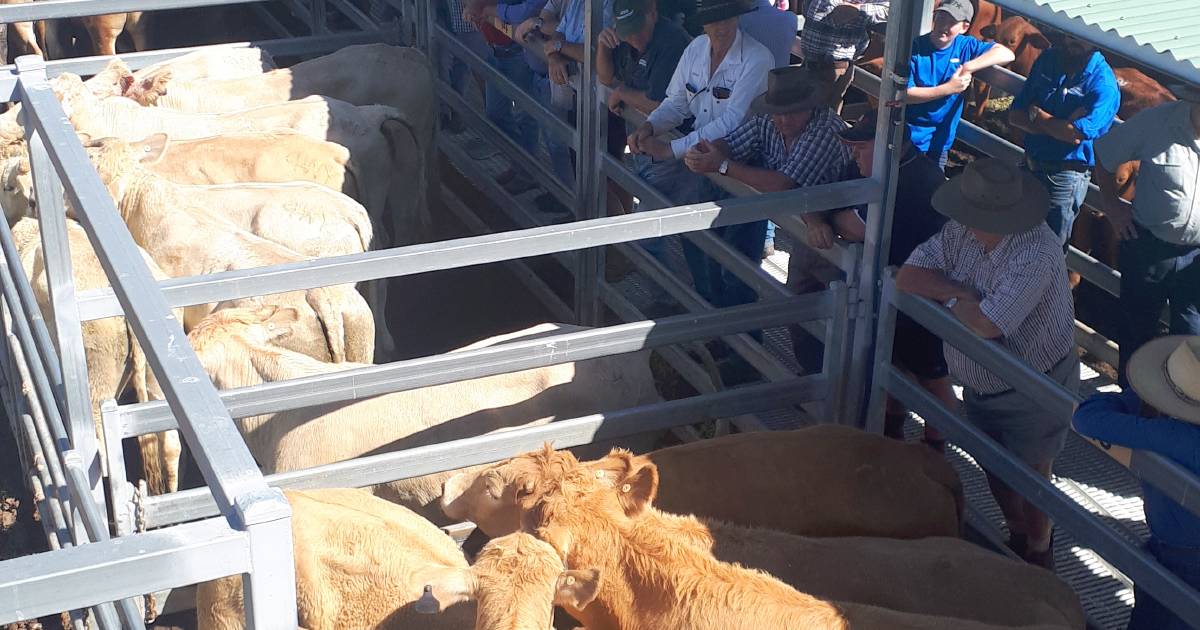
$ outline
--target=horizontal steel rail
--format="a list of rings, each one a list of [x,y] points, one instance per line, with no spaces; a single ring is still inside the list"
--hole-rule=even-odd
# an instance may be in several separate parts
[[[772,409],[821,398],[829,385],[824,376],[815,375],[778,382],[744,387],[625,410],[553,422],[545,425],[503,431],[395,452],[370,456],[304,470],[267,475],[267,482],[282,488],[361,487],[497,461],[538,448],[550,441],[557,448],[565,448],[693,423],[702,416],[719,417]],[[216,514],[216,508],[207,489],[199,488],[146,499],[147,525],[154,527]]]
[[[220,392],[221,400],[233,417],[245,417],[322,404],[355,400],[388,393],[623,353],[800,321],[829,317],[833,307],[828,294],[823,292],[729,308],[709,313],[681,315],[510,342],[505,344],[278,382]],[[125,427],[121,434],[126,437],[176,428],[173,407],[159,401],[122,407]]]
[[[236,574],[250,572],[248,538],[246,533],[231,529],[224,519],[217,518],[156,531],[0,561],[0,625],[56,613],[65,609],[86,608],[100,603],[140,596],[144,592],[187,585]]]
[[[178,9],[220,5],[243,4],[260,0],[43,0],[35,3],[21,4],[8,4],[0,6],[0,23],[7,23],[99,15],[105,14]]]
[[[165,280],[158,283],[169,305],[176,307],[304,289],[457,268],[599,246],[760,220],[775,212],[781,205],[797,208],[796,213],[814,212],[866,202],[878,194],[877,187],[869,178],[766,194],[751,198],[739,198],[603,218],[395,248],[268,267]],[[122,314],[110,289],[80,292],[79,307],[83,322]]]

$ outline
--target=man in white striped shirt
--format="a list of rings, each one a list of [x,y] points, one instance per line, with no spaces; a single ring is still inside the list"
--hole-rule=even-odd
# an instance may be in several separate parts
[[[971,163],[962,174],[946,183],[933,197],[934,209],[950,218],[940,232],[915,249],[897,275],[898,289],[942,303],[964,324],[983,338],[994,340],[1035,369],[1074,393],[1079,383],[1079,363],[1073,340],[1074,309],[1059,240],[1043,219],[1049,203],[1046,192],[1031,175],[1001,160],[985,159]],[[964,387],[962,415],[1044,476],[1049,477],[1054,460],[1063,447],[1071,415],[1048,411],[1043,404],[1021,393],[947,343],[944,352],[950,375]],[[1051,525],[1047,517],[1001,483],[988,476],[1011,533],[1010,545],[1028,561],[1047,566],[1052,563]]]

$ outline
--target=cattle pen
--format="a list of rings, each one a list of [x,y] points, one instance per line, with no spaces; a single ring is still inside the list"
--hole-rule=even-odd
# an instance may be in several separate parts
[[[606,150],[608,110],[594,75],[591,45],[574,79],[580,103],[575,125],[562,121],[437,25],[431,0],[388,0],[364,6],[352,0],[288,0],[285,6],[308,30],[299,34],[261,10],[279,39],[254,43],[277,56],[311,56],[359,43],[382,42],[419,47],[433,60],[451,54],[488,79],[577,154],[575,185],[561,185],[541,157],[528,154],[439,77],[436,100],[461,116],[472,131],[533,171],[542,186],[573,213],[571,220],[549,223],[502,189],[489,169],[471,169],[461,146],[441,133],[436,136],[443,167],[459,165],[512,229],[495,231],[442,176],[429,186],[444,208],[474,235],[272,267],[158,281],[151,274],[47,80],[60,72],[93,75],[109,62],[104,56],[53,61],[24,56],[0,73],[0,100],[20,101],[34,180],[52,315],[44,320],[8,226],[0,227],[0,298],[6,331],[0,338],[0,396],[52,551],[0,561],[0,625],[68,610],[76,627],[145,628],[146,596],[230,575],[243,574],[248,628],[296,628],[290,509],[279,488],[360,487],[500,460],[542,446],[571,447],[652,430],[687,429],[699,418],[718,418],[744,432],[824,421],[882,431],[885,398],[890,394],[1041,509],[1072,537],[1186,619],[1200,620],[1200,596],[1115,528],[937,401],[890,362],[895,317],[903,312],[1015,387],[1052,407],[1070,409],[1078,399],[999,346],[980,338],[932,302],[898,292],[886,263],[904,111],[898,105],[882,108],[872,178],[763,195],[721,180],[737,196],[720,202],[675,207]],[[554,318],[592,329],[220,392],[208,378],[171,308],[336,284],[447,271],[486,264],[505,265]],[[342,401],[654,347],[697,395],[616,412],[590,415],[274,475],[262,475],[232,419]],[[821,252],[842,272],[825,291],[798,296],[704,229],[771,218],[784,231],[803,236],[802,214],[868,203],[867,242]],[[100,419],[92,420],[81,324],[118,315],[126,317],[166,400],[132,405],[103,400]],[[685,237],[756,290],[757,303],[716,309],[635,241],[670,235]],[[205,486],[151,497],[128,480],[122,441],[178,428]],[[883,79],[859,73],[855,84],[893,105],[906,87],[911,40],[924,28],[931,0],[894,1],[886,36]],[[120,12],[235,4],[228,0],[51,0],[0,7],[0,22],[8,23]],[[750,332],[798,324],[824,339],[823,372],[802,376]],[[1162,457],[1135,450],[1126,464],[1131,472],[1200,514],[1200,480]],[[761,382],[720,390],[685,344],[719,337],[761,375]],[[86,231],[113,289],[75,292],[68,248],[65,197]],[[605,256],[612,251],[632,262],[645,283],[674,300],[683,313],[648,318],[636,287],[605,282]],[[1092,32],[1031,0],[997,1],[1086,39]],[[605,217],[606,179],[634,193],[644,212]],[[1144,64],[1184,82],[1200,84],[1200,73],[1169,56],[1147,56]],[[968,126],[963,140],[989,154],[1010,156],[1021,149]],[[1068,257],[1086,278],[1111,289],[1114,272],[1074,251]],[[174,49],[120,55],[134,70],[191,51]],[[587,0],[587,42],[598,37],[601,2]],[[549,265],[570,280],[567,296],[538,272]],[[1010,92],[1020,77],[994,70],[988,79]],[[332,33],[327,12],[336,12],[354,28]],[[1082,334],[1081,346],[1111,349],[1111,342]]]

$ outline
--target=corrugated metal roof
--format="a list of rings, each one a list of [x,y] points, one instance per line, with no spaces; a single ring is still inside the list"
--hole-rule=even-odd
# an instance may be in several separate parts
[[[1069,32],[1137,62],[1191,83],[1200,84],[1200,0],[992,0],[997,4],[1064,31]]]

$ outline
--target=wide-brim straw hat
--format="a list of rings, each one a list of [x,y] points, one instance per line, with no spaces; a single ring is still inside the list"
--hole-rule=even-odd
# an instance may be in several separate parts
[[[698,29],[704,25],[734,17],[750,12],[758,8],[743,0],[698,0],[695,13],[688,17],[690,26]]]
[[[758,115],[763,114],[780,114],[829,105],[830,85],[808,69],[800,66],[786,66],[768,71],[767,90],[752,101],[750,108],[751,113]]]
[[[967,165],[962,173],[949,180],[937,190],[932,199],[932,205],[936,211],[968,227],[995,234],[1016,234],[1033,228],[1045,221],[1049,207],[1049,195],[1033,175],[1008,162],[992,158],[975,160]]]
[[[1140,347],[1130,359],[1127,372],[1130,385],[1142,400],[1166,415],[1179,420],[1200,425],[1200,336],[1175,335],[1154,339]]]

